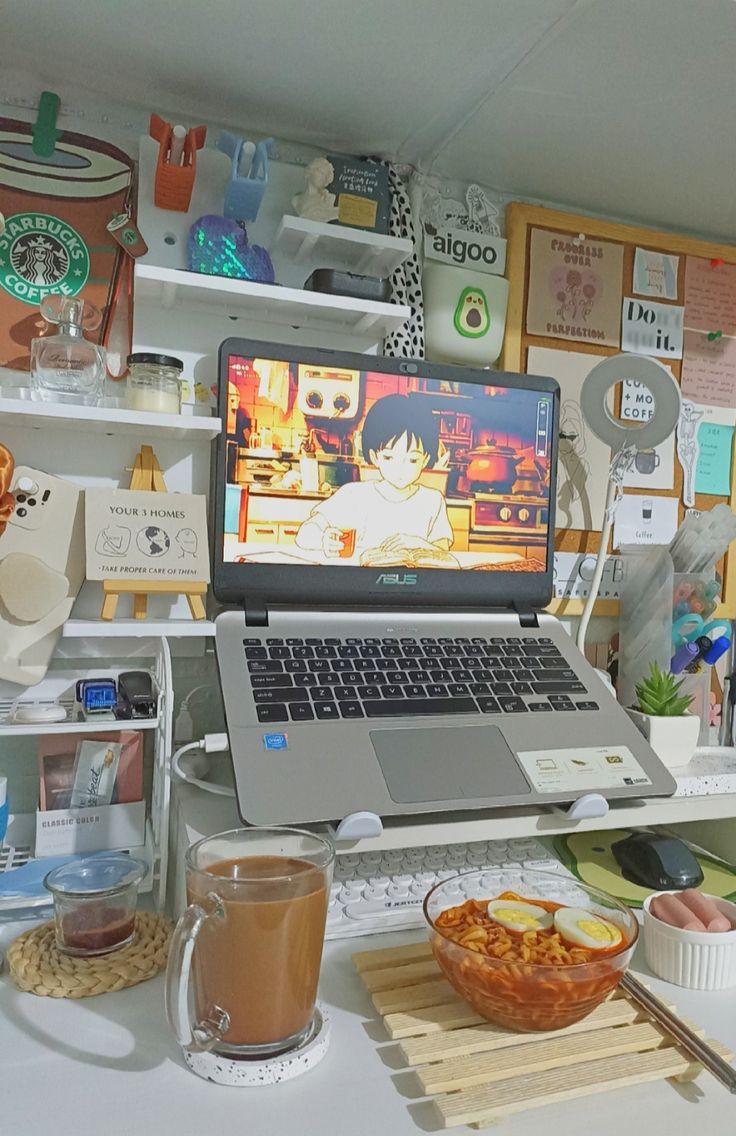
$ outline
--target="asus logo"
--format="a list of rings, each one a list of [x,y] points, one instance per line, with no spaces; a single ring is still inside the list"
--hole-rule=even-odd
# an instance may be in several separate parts
[[[381,573],[377,579],[376,583],[380,585],[417,585],[417,574],[409,573],[400,574],[396,573]]]

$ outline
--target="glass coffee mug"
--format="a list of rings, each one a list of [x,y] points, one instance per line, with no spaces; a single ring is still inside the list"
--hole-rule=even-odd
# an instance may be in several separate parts
[[[314,1030],[315,1007],[335,851],[329,839],[291,828],[255,828],[234,830],[202,839],[189,848],[186,859],[188,906],[174,930],[169,954],[166,984],[166,1014],[180,1044],[186,1051],[213,1051],[231,1057],[266,1059],[290,1051],[308,1041]]]

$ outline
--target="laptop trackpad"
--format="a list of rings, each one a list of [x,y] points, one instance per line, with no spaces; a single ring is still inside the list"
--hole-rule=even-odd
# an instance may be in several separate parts
[[[447,728],[411,728],[371,731],[371,739],[392,800],[401,803],[512,796],[529,793],[530,788],[499,727],[485,726],[455,726]]]

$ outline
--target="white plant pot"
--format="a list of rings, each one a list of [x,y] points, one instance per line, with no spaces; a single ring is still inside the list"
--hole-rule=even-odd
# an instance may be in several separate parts
[[[699,716],[688,713],[679,717],[659,717],[651,716],[634,709],[627,708],[628,715],[647,739],[651,747],[665,766],[670,769],[678,769],[688,764],[697,749],[701,723]]]

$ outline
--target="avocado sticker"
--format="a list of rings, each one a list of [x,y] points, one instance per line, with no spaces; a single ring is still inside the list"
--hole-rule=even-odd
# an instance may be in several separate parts
[[[477,288],[465,288],[460,295],[454,314],[454,326],[460,335],[467,338],[480,338],[489,332],[490,322],[488,304],[486,297],[483,291]]]

